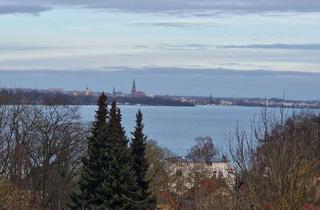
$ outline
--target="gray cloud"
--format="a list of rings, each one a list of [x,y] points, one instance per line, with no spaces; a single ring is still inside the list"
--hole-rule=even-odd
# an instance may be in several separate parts
[[[82,5],[87,7],[100,8],[105,8],[120,9],[132,11],[159,11],[192,10],[218,10],[253,11],[320,11],[320,0],[280,0],[282,1],[276,0],[152,0],[97,0],[94,1],[90,0],[63,0],[59,1],[53,0],[46,0],[53,3],[57,2],[61,3],[70,4],[75,4]]]
[[[0,43],[0,52],[9,52],[28,51],[51,50],[76,50],[87,49],[85,50],[92,49],[99,49],[108,48],[109,46],[98,45],[92,44],[85,44],[67,45],[61,46],[63,45],[31,45],[12,43]],[[185,50],[206,50],[215,47],[215,46],[207,44],[192,43],[184,44],[166,44],[162,43],[164,44],[146,45],[122,45],[123,48],[129,49],[133,49],[156,50],[168,50],[172,51]]]
[[[143,22],[141,23],[135,23],[135,25],[139,25],[144,26],[148,25],[149,26],[154,26],[159,27],[157,26],[164,27],[180,28],[189,27],[218,27],[222,25],[216,23],[210,22]]]
[[[225,48],[244,49],[274,49],[295,50],[320,50],[320,44],[274,44],[266,45],[260,44],[256,44],[254,45],[236,45],[218,46],[221,48]]]
[[[39,50],[55,49],[59,47],[57,47],[43,46],[29,45],[17,44],[1,43],[0,44],[0,51],[22,51]]]
[[[196,44],[190,43],[192,44],[163,44],[158,47],[159,49],[168,50],[204,50],[209,48],[213,46],[209,45],[203,44]]]
[[[214,47],[214,46],[207,44],[189,43],[191,44],[166,44],[152,45],[135,45],[130,48],[137,49],[156,50],[166,50],[175,51],[184,50],[182,51],[189,50],[206,50],[210,48]]]
[[[50,10],[50,7],[46,6],[42,6],[23,4],[18,5],[18,4],[15,5],[11,4],[1,5],[0,3],[0,14],[12,14],[23,13],[34,14],[38,14],[45,11]]]
[[[0,3],[0,10],[2,14],[7,13],[16,13],[20,12],[25,13],[36,13],[48,10],[50,7],[59,6],[79,6],[88,8],[109,9],[123,10],[133,12],[172,12],[177,13],[185,12],[189,13],[190,11],[195,12],[203,11],[204,12],[212,11],[239,12],[265,12],[276,11],[280,12],[284,11],[286,12],[290,11],[301,12],[320,12],[320,0],[241,0],[27,0],[11,0],[8,4]],[[203,13],[207,15],[211,13]],[[12,5],[16,5],[13,8]]]
[[[213,63],[213,65],[220,66],[226,66],[240,68],[245,67],[242,69],[245,69],[249,67],[253,69],[260,70],[267,70],[265,69],[272,71],[270,70],[275,70],[271,67],[266,65],[256,65],[249,63],[243,63],[231,62],[227,62],[225,63]]]

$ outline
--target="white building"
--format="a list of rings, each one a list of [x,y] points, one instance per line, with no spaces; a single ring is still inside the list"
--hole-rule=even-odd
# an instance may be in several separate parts
[[[191,189],[196,182],[202,180],[195,180],[203,177],[204,179],[211,178],[223,178],[230,186],[234,185],[235,181],[235,170],[228,161],[216,158],[213,158],[209,161],[197,161],[190,158],[186,156],[178,156],[180,157],[167,158],[167,162],[169,165],[169,172],[173,175],[180,176],[181,180],[185,180],[183,184],[186,190]]]

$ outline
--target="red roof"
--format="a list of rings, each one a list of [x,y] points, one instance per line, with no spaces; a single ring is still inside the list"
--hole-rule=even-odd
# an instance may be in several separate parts
[[[173,195],[171,193],[167,192],[160,192],[158,193],[157,194],[157,199],[159,203],[166,203],[174,205],[175,203],[175,199]]]
[[[305,205],[301,208],[299,209],[302,210],[320,210],[320,209],[316,207],[311,204],[307,204]]]

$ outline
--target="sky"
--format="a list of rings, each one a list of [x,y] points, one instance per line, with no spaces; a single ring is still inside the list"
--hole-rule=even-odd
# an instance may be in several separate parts
[[[113,71],[122,68],[156,68],[217,69],[289,71],[312,72],[320,72],[320,0],[178,0],[23,0],[0,0],[0,70],[102,70]]]

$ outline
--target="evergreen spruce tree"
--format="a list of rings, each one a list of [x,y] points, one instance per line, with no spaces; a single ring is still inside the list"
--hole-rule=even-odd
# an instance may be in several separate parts
[[[112,187],[113,196],[111,200],[108,198],[109,194],[105,191],[101,191],[101,197],[106,201],[102,206],[101,204],[101,209],[124,210],[140,210],[143,202],[139,200],[139,194],[136,182],[136,178],[133,169],[132,164],[132,160],[128,146],[128,140],[125,134],[124,129],[121,124],[121,114],[120,109],[117,108],[115,100],[110,109],[108,130],[109,134],[109,140],[112,145],[114,157],[116,160],[117,165],[115,166],[109,165],[114,168],[108,168],[105,170],[114,172],[112,173],[107,173],[114,178],[113,182],[108,181],[111,179],[105,179],[103,183],[103,189]]]
[[[105,172],[107,167],[111,165],[117,165],[116,161],[113,154],[112,149],[109,144],[107,140],[108,138],[107,134],[108,124],[108,114],[107,101],[106,97],[104,93],[102,93],[98,101],[98,109],[96,112],[95,120],[91,129],[91,134],[88,138],[87,142],[88,146],[88,151],[86,156],[82,159],[83,165],[79,182],[80,192],[79,194],[75,194],[71,196],[73,203],[69,206],[73,209],[96,209],[96,207],[100,206],[104,201],[98,193],[101,189],[101,184],[105,179]]]
[[[146,137],[143,132],[144,125],[143,124],[143,115],[140,109],[136,115],[136,124],[134,132],[132,132],[133,138],[132,137],[131,148],[131,154],[133,161],[133,167],[137,181],[137,183],[139,191],[139,200],[143,200],[144,201],[144,205],[142,209],[140,210],[145,210],[154,209],[155,204],[155,200],[151,195],[148,190],[149,188],[149,183],[147,179],[146,178],[146,174],[149,166],[147,161],[145,157],[146,141]]]
[[[69,207],[79,210],[87,209],[94,210],[98,209],[105,210],[141,210],[144,202],[139,200],[139,192],[137,187],[135,174],[133,170],[132,160],[128,146],[128,140],[125,135],[125,132],[121,124],[121,112],[113,101],[109,114],[107,107],[105,94],[100,96],[98,103],[99,107],[96,113],[96,119],[92,128],[91,135],[88,139],[88,152],[87,157],[83,158],[83,166],[81,176],[79,182],[80,190],[80,194],[72,196],[73,205]]]

